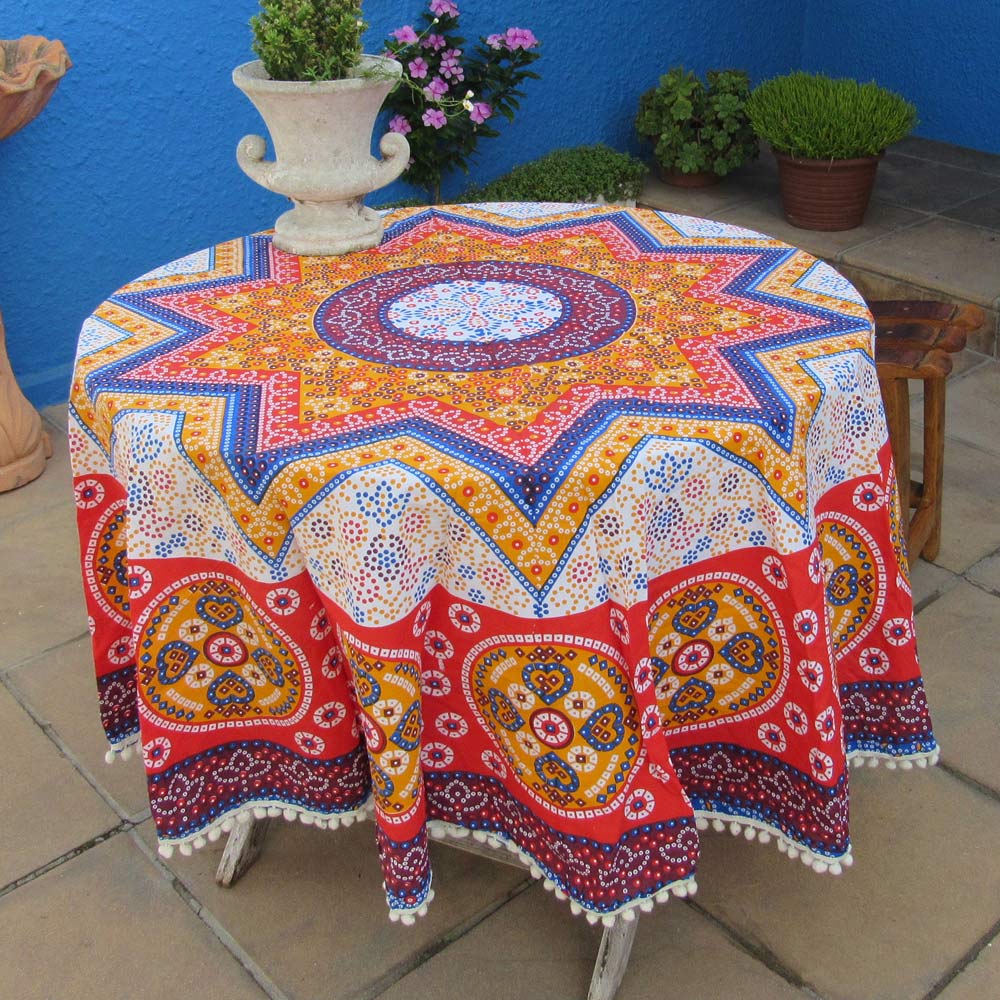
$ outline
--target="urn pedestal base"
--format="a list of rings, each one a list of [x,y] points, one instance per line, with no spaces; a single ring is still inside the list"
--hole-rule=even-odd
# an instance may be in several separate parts
[[[352,202],[296,202],[295,207],[281,215],[275,223],[274,245],[280,249],[301,255],[319,256],[351,253],[375,246],[380,242],[384,227],[382,217],[359,200]]]

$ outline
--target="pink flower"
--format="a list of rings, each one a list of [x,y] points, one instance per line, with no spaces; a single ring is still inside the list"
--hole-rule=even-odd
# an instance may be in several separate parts
[[[430,34],[425,37],[421,43],[422,47],[436,51],[445,47],[447,43],[443,35],[436,34]]]
[[[405,44],[412,44],[418,42],[418,37],[414,29],[411,25],[405,25],[400,28],[393,31],[391,35],[398,41]]]
[[[437,101],[446,94],[449,88],[447,83],[440,77],[435,77],[424,89],[424,93],[432,100]]]
[[[515,27],[507,28],[505,35],[506,45],[512,50],[523,49],[527,50],[537,45],[538,41],[530,29],[524,29]]]
[[[438,109],[431,109],[423,113],[422,118],[424,125],[438,129],[442,128],[447,124],[447,119],[444,113]]]
[[[402,115],[396,115],[389,121],[389,130],[404,135],[412,131],[412,126],[408,120]]]
[[[429,67],[423,58],[419,57],[409,62],[408,69],[411,77],[415,79],[426,78]]]
[[[488,45],[495,50],[504,47],[505,41],[504,36],[500,34],[490,34],[486,40]]]
[[[475,102],[469,117],[476,123],[484,123],[492,114],[492,108],[488,103],[480,102]]]
[[[459,58],[462,54],[461,50],[457,49],[452,49],[443,53],[440,69],[442,76],[457,81],[462,81],[464,78],[464,71],[459,62]]]
[[[452,16],[457,17],[459,13],[457,6],[452,0],[430,0],[429,8],[432,13],[438,16]]]

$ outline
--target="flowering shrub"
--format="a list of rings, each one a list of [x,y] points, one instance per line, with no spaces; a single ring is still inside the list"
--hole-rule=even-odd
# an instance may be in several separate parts
[[[468,165],[480,139],[499,135],[493,125],[498,115],[512,121],[523,93],[519,88],[526,79],[539,79],[528,67],[538,58],[538,41],[529,29],[510,27],[504,32],[482,37],[471,54],[464,48],[465,40],[457,35],[459,10],[453,0],[431,0],[422,15],[422,31],[409,24],[395,30],[386,42],[386,54],[403,63],[403,86],[397,87],[384,103],[392,115],[388,128],[407,136],[412,158],[405,179],[426,190],[433,201],[440,201],[441,179],[456,167],[468,173]]]

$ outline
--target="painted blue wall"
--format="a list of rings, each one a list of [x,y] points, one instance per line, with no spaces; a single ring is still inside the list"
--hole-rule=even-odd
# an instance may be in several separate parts
[[[1000,75],[997,71],[997,44],[1000,39],[1000,3],[996,0],[839,0],[834,4],[810,0],[807,15],[802,62],[805,69],[867,80],[872,79],[902,94],[917,106],[920,122],[917,135],[1000,154]]]
[[[114,4],[80,0],[0,0],[0,31],[6,38],[35,33],[63,40],[74,64],[41,117],[0,147],[0,245],[6,248],[0,273],[0,298],[12,364],[27,395],[39,406],[67,399],[76,336],[85,317],[110,292],[156,264],[234,235],[269,226],[286,203],[255,186],[235,167],[234,148],[242,134],[263,131],[255,111],[230,82],[231,67],[251,57],[248,21],[257,8],[255,0],[135,0]],[[620,0],[612,5],[600,0],[506,0],[460,0],[463,33],[470,38],[516,25],[532,28],[543,43],[539,81],[529,81],[522,113],[500,138],[484,144],[474,178],[483,182],[554,147],[602,140],[621,148],[634,148],[632,121],[638,96],[669,65],[680,62],[700,71],[713,66],[744,65],[756,76],[782,71],[797,64],[802,28],[801,6],[790,0],[773,0],[765,17],[760,4],[737,5],[725,0]],[[369,0],[365,9],[371,25],[367,48],[378,50],[388,31],[419,16],[419,2]],[[399,198],[410,193],[399,183],[387,194]],[[465,186],[458,178],[444,189],[450,195]]]

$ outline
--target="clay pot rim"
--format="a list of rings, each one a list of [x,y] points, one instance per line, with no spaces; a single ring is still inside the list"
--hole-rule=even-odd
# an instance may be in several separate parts
[[[251,91],[259,93],[318,93],[336,91],[362,90],[375,85],[399,79],[402,74],[402,66],[398,61],[382,56],[363,54],[354,72],[359,73],[367,69],[385,70],[385,76],[362,76],[358,75],[336,80],[314,81],[293,81],[275,80],[268,76],[261,60],[252,60],[237,66],[231,74],[235,85],[245,92]]]
[[[871,164],[872,162],[881,160],[885,154],[884,150],[874,155],[852,158],[828,158],[820,159],[801,157],[779,151],[771,147],[771,151],[777,160],[789,162],[799,165],[830,169],[835,166],[851,167]]]
[[[0,94],[12,94],[33,90],[39,83],[39,77],[44,76],[52,80],[59,80],[73,64],[62,42],[58,40],[50,40],[42,36],[26,35],[16,39],[0,39],[0,47],[5,47],[11,44],[15,45],[15,72],[11,73],[0,71]]]

